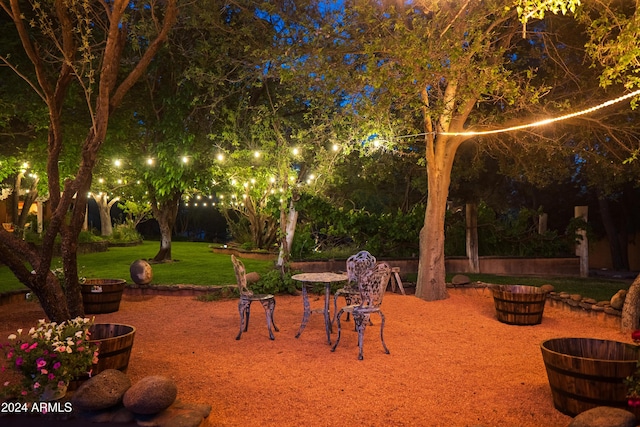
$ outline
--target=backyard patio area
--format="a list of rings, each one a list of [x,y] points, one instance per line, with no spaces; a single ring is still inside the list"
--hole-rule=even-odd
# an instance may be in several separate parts
[[[188,296],[125,295],[117,313],[95,315],[98,322],[131,324],[137,328],[128,374],[133,382],[149,375],[165,375],[177,381],[179,401],[211,404],[212,410],[205,426],[300,426],[358,425],[373,426],[565,426],[572,420],[554,408],[540,349],[543,340],[556,337],[587,337],[631,342],[629,337],[620,333],[614,324],[547,304],[542,323],[534,326],[511,326],[496,321],[493,299],[488,290],[450,289],[450,299],[429,303],[415,297],[388,293],[382,307],[386,317],[385,340],[392,354],[384,354],[379,337],[379,318],[373,315],[374,326],[367,327],[364,344],[364,361],[358,361],[357,335],[350,322],[343,325],[341,343],[333,354],[327,344],[322,315],[313,314],[300,338],[294,338],[302,317],[302,301],[300,296],[276,296],[275,321],[280,330],[273,341],[269,340],[262,306],[254,303],[248,332],[236,341],[239,324],[236,299],[202,302]],[[0,342],[18,328],[30,328],[43,315],[37,304],[22,302],[0,307]],[[322,307],[323,297],[312,295],[311,308]]]

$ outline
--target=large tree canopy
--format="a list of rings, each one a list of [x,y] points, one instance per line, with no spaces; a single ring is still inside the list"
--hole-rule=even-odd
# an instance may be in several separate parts
[[[78,235],[83,225],[87,198],[98,153],[106,137],[111,112],[118,107],[129,90],[142,75],[166,39],[178,12],[176,0],[170,0],[161,4],[151,3],[139,7],[127,1],[117,0],[108,3],[97,1],[61,1],[24,3],[17,0],[2,0],[0,7],[9,18],[20,41],[20,48],[0,59],[24,80],[24,87],[34,90],[48,112],[47,167],[48,189],[52,215],[40,249],[30,247],[16,236],[0,229],[0,255],[19,280],[35,293],[51,321],[61,321],[84,313],[77,269],[76,249]],[[62,182],[59,163],[61,154],[66,147],[78,147],[79,157],[74,175]],[[65,119],[79,112],[86,118],[84,140],[70,140],[65,131]],[[55,239],[60,235],[65,281],[64,288],[50,269]],[[28,62],[29,68],[14,68],[14,56]],[[81,110],[75,110],[78,98],[84,101]],[[128,58],[126,70],[120,67],[124,58]],[[132,39],[146,42],[132,44]]]

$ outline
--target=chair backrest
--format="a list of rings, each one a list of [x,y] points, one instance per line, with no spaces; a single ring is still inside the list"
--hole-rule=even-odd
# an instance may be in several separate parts
[[[381,262],[374,267],[364,272],[359,283],[358,281],[361,299],[360,307],[369,307],[374,308],[380,306],[389,280],[391,275],[391,268],[387,263]]]
[[[360,277],[368,270],[372,269],[376,264],[376,258],[367,251],[361,251],[356,254],[351,256],[347,260],[346,265],[348,280],[351,284],[353,282],[357,283],[360,281]]]
[[[246,270],[244,264],[239,259],[234,256],[236,255],[231,255],[231,259],[234,267],[234,271],[236,276],[237,281],[238,289],[241,295],[252,296],[253,292],[247,287],[246,274]]]

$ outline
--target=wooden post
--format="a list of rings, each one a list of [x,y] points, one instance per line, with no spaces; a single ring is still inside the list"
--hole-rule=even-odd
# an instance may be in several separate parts
[[[587,239],[586,230],[580,229],[576,232],[583,238],[576,244],[575,255],[580,257],[580,277],[588,277],[589,271],[588,241]],[[574,218],[582,218],[586,223],[588,220],[588,206],[574,206]]]
[[[474,273],[479,273],[478,243],[477,220],[477,215],[478,211],[477,204],[473,203],[468,203],[466,206],[466,210],[465,214],[466,218],[466,252],[469,263],[469,272]]]
[[[543,213],[539,215],[538,222],[538,234],[542,235],[546,233],[547,231],[547,225],[548,215],[547,213]]]

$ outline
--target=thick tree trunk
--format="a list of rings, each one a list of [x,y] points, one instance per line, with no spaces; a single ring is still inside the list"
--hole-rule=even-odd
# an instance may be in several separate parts
[[[420,251],[416,292],[416,296],[429,301],[440,300],[448,298],[445,276],[444,231],[444,224],[452,165],[458,145],[443,137],[438,143],[439,144],[427,164],[428,186],[427,203],[423,228],[420,232]]]
[[[638,275],[630,287],[626,296],[622,311],[621,322],[621,331],[625,333],[634,331],[640,329],[640,275]]]

